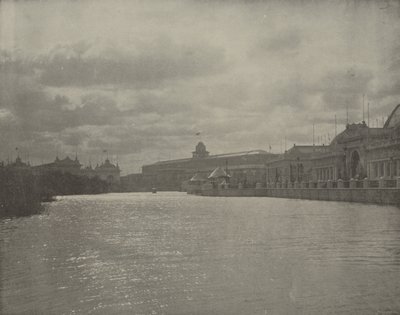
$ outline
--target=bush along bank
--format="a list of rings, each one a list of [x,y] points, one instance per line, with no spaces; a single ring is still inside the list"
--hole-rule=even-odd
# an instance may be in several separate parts
[[[68,173],[54,172],[50,172],[39,175],[33,175],[30,169],[21,169],[10,167],[0,167],[0,217],[26,216],[40,213],[43,209],[42,202],[51,201],[55,200],[54,196],[61,195],[95,194],[106,193],[110,191],[112,187],[106,182],[96,177],[89,178],[89,177],[73,175]]]
[[[18,170],[6,167],[0,167],[0,217],[19,216],[23,216],[40,213],[42,209],[41,203],[42,199],[41,192],[37,184],[38,178],[32,175],[31,171],[23,170]]]

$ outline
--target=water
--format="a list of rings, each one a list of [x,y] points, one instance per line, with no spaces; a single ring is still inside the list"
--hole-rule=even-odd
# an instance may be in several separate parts
[[[264,198],[219,198],[192,196],[181,193],[133,193],[92,196],[77,196],[63,197],[47,206],[47,211],[43,215],[0,221],[1,257],[1,308],[3,314],[290,314],[400,314],[400,209],[395,207],[329,202]]]

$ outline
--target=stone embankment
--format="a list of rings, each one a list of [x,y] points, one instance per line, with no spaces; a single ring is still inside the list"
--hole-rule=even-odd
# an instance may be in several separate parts
[[[238,197],[242,196],[251,197],[269,197],[317,200],[355,202],[364,203],[383,204],[400,205],[400,177],[394,180],[380,179],[378,181],[362,180],[337,181],[301,183],[288,183],[284,184],[278,183],[267,183],[266,187],[259,183],[255,187],[245,188],[241,185],[237,187],[230,187],[227,185],[222,185],[214,186],[208,183],[204,185],[199,189],[192,191],[197,194],[205,196]]]

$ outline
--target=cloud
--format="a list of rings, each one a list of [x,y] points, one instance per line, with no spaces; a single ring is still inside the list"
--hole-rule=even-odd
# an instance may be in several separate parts
[[[72,44],[58,45],[52,49],[49,53],[38,56],[32,66],[40,71],[40,80],[42,84],[50,86],[82,86],[116,84],[140,87],[157,86],[166,80],[186,79],[191,77],[204,76],[217,73],[226,69],[226,63],[223,49],[203,43],[199,43],[191,45],[175,43],[167,35],[154,40],[129,42],[122,46],[117,46],[111,42],[100,43],[96,42],[80,42]]]
[[[363,97],[369,90],[369,85],[373,78],[372,72],[367,69],[356,69],[351,67],[347,69],[339,69],[333,70],[327,73],[311,86],[308,87],[308,91],[312,93],[320,93],[325,106],[331,109],[346,108],[346,104],[350,108],[359,107],[361,98],[361,101]]]
[[[249,52],[249,57],[265,57],[271,54],[287,55],[289,56],[299,51],[302,41],[302,37],[299,30],[295,29],[290,29],[288,30],[277,30],[273,37],[268,37],[262,38],[258,40]]]
[[[280,142],[286,135],[287,143],[310,143],[313,121],[319,134],[333,133],[335,113],[341,127],[346,119],[346,103],[349,107],[350,121],[361,121],[362,94],[371,105],[371,119],[387,115],[399,101],[399,33],[398,4],[389,4],[389,9],[380,10],[379,2],[297,3],[289,1],[254,1],[250,4],[242,1],[152,1],[143,3],[117,0],[118,4],[100,0],[96,3],[61,0],[53,3],[15,2],[10,8],[12,14],[3,14],[4,24],[14,25],[12,36],[3,37],[0,61],[0,142],[4,153],[19,147],[28,149],[37,160],[54,158],[55,151],[71,155],[77,148],[84,161],[105,149],[120,155],[123,171],[129,172],[155,160],[189,156],[198,138],[193,135],[201,129],[203,140],[212,153],[230,152],[272,146],[274,151],[279,151]]]

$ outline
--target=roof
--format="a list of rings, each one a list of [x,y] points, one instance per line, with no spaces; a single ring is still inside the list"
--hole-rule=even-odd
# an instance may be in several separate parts
[[[108,160],[110,159],[106,159],[104,163],[103,162],[100,166],[96,166],[95,170],[100,169],[119,169],[118,164],[117,166],[113,164]]]
[[[207,160],[217,158],[221,158],[238,157],[242,156],[263,155],[275,155],[273,154],[263,150],[252,150],[250,151],[245,151],[230,153],[226,153],[222,154],[212,155],[202,158],[202,160]],[[192,158],[182,158],[184,159],[167,160],[163,161],[159,161],[152,164],[145,165],[143,166],[156,165],[161,165],[168,164],[186,162],[191,161],[194,159]]]
[[[395,127],[395,126],[400,124],[400,104],[395,107],[395,108],[392,112],[387,120],[384,125],[384,128],[388,128]]]
[[[190,180],[191,182],[198,181],[202,181],[206,180],[206,176],[204,176],[204,175],[200,173],[196,173]]]
[[[18,156],[13,164],[11,164],[12,166],[17,167],[27,167],[30,166],[26,163],[22,162],[21,158]]]
[[[229,157],[244,156],[262,154],[272,154],[268,152],[263,150],[252,150],[250,151],[246,151],[231,153],[226,153],[222,154],[214,155],[209,156],[208,158],[222,157]]]
[[[221,167],[217,167],[208,177],[209,179],[218,178],[225,178],[230,177]]]
[[[341,144],[355,140],[355,139],[371,137],[380,137],[388,134],[389,130],[385,128],[370,128],[364,123],[355,123],[347,125],[345,130],[340,133],[332,140],[331,144]]]
[[[295,151],[300,152],[298,153],[310,154],[321,149],[325,149],[328,147],[325,145],[295,145],[286,152],[289,154]]]
[[[78,160],[77,159],[73,160],[67,156],[68,157],[64,157],[66,158],[59,160],[57,157],[54,163],[56,164],[63,165],[76,165],[80,164]]]
[[[59,168],[66,167],[75,167],[80,168],[81,166],[78,159],[73,160],[68,156],[65,158],[60,160],[57,156],[54,162],[43,164],[35,166],[35,168],[52,167],[56,167],[54,168],[61,167]]]

